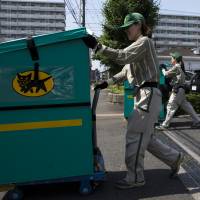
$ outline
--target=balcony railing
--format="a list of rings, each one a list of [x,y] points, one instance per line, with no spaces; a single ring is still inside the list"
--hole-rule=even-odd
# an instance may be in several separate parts
[[[59,14],[53,15],[55,14],[50,15],[46,15],[30,14],[14,14],[0,13],[0,18],[15,18],[30,19],[39,19],[37,18],[46,19],[50,19],[48,20],[55,19],[63,19],[64,21],[65,17],[66,16]]]
[[[50,11],[55,12],[53,11],[60,12],[65,12],[65,8],[64,5],[62,9],[62,7],[50,7],[46,6],[48,7],[32,6],[22,6],[18,5],[20,6],[5,5],[1,5],[1,10],[16,11],[16,10],[27,11]]]
[[[3,21],[1,23],[2,28],[5,27],[10,27],[10,26],[14,27],[18,27],[20,30],[20,27],[51,27],[49,28],[54,27],[56,28],[63,27],[64,29],[65,25],[64,20],[63,23],[59,22],[46,23],[30,22],[21,22],[17,21],[15,22],[9,21],[11,22]]]

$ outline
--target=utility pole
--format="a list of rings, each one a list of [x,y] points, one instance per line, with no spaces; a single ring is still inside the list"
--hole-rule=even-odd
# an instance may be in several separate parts
[[[81,26],[85,27],[85,10],[86,0],[80,0],[80,22]]]

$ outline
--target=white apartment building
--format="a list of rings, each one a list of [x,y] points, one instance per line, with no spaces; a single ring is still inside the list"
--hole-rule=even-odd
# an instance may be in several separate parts
[[[154,31],[153,32],[153,38],[155,42],[156,48],[158,52],[161,52],[171,48],[178,47],[188,48],[190,49],[198,47],[200,44],[200,16],[193,16],[179,15],[159,14],[159,19]]]
[[[29,35],[47,34],[49,33],[61,31],[65,30],[65,6],[64,1],[42,0],[0,0],[0,42],[5,41],[12,40],[18,38],[23,38]]]

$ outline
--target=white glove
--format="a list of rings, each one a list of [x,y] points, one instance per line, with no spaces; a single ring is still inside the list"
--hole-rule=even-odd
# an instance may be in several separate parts
[[[166,75],[166,71],[163,67],[162,72],[164,76]]]

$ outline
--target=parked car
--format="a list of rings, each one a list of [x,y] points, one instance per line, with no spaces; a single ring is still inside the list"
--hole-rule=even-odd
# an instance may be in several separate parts
[[[195,74],[195,72],[191,71],[185,71],[185,79],[186,83],[191,83],[191,79]]]
[[[185,71],[185,89],[186,93],[189,93],[191,90],[191,82],[193,76],[194,78],[195,72],[191,71],[190,71]]]
[[[200,94],[200,70],[196,70],[193,72],[195,72],[193,76],[191,77],[190,86],[192,92],[199,92]]]

